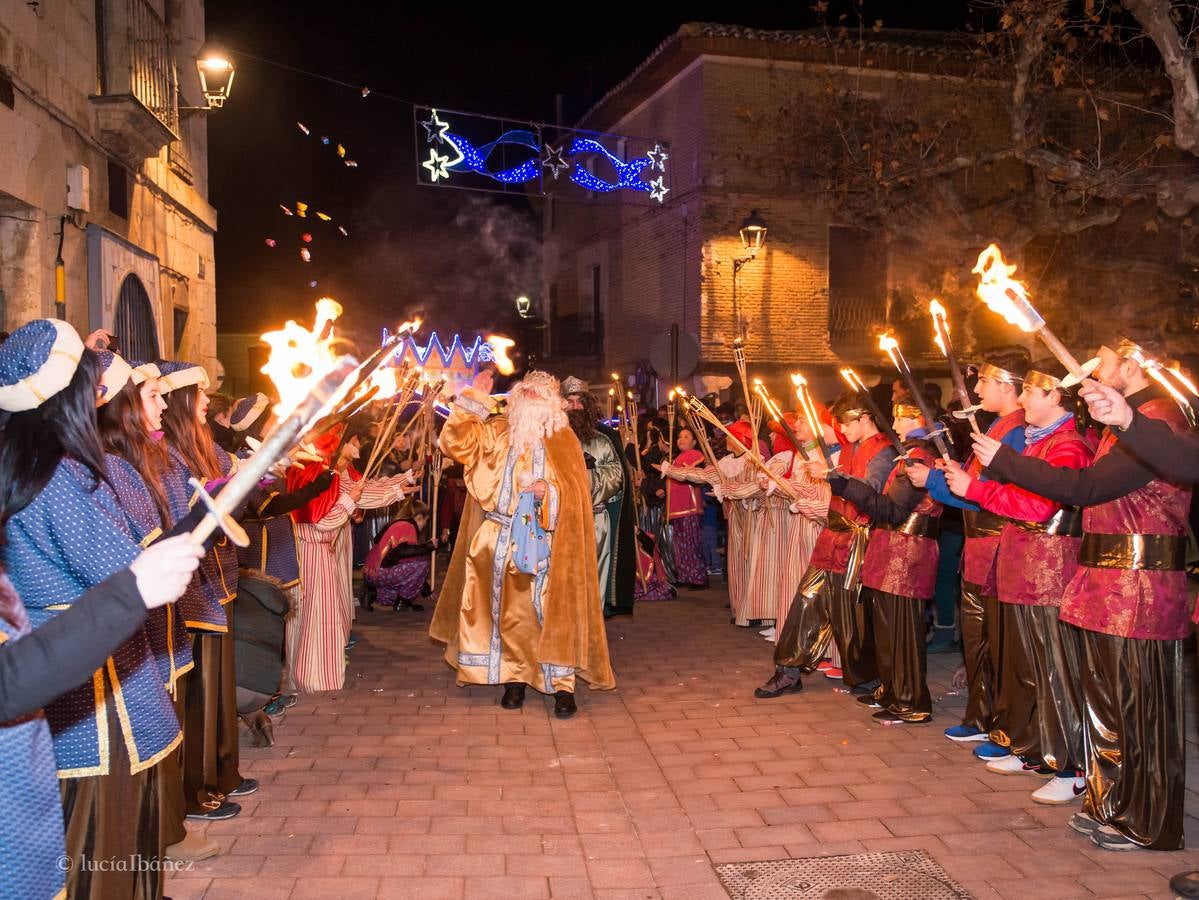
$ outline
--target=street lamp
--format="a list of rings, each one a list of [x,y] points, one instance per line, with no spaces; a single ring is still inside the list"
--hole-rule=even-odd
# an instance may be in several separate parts
[[[516,300],[516,306],[518,314],[523,320],[529,318],[531,303],[530,299],[526,295],[521,295]]]
[[[235,75],[235,66],[230,54],[219,42],[210,40],[203,45],[196,57],[196,64],[207,107],[197,107],[196,111],[221,108],[228,98]]]
[[[754,259],[763,247],[767,230],[766,222],[755,209],[742,221],[739,232],[743,247],[748,255],[734,260],[735,272],[744,264]]]
[[[759,214],[755,208],[742,222],[739,231],[742,244],[747,255],[733,259],[733,311],[735,332],[742,338],[746,333],[745,323],[741,316],[738,300],[738,285],[737,278],[741,267],[756,258],[764,244],[767,228],[765,221]]]

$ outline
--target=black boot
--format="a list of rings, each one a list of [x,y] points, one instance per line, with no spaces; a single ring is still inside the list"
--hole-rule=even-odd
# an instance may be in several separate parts
[[[555,717],[562,719],[568,719],[576,714],[577,708],[573,692],[562,690],[558,690],[555,695],[555,700],[554,713]]]
[[[522,707],[525,697],[526,686],[522,683],[511,683],[506,685],[500,704],[504,709],[516,710]]]
[[[785,668],[776,666],[776,670],[773,676],[764,684],[755,690],[754,696],[759,699],[772,699],[787,693],[793,693],[801,691],[803,686],[799,675],[787,672]]]

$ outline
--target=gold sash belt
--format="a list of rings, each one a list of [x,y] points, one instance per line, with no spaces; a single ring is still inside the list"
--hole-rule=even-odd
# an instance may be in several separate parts
[[[940,518],[912,512],[903,523],[896,525],[878,524],[877,527],[915,537],[936,538],[939,534]]]
[[[1183,537],[1171,535],[1121,534],[1089,534],[1084,534],[1079,555],[1079,564],[1094,568],[1137,570],[1179,571],[1184,569],[1187,543]]]
[[[1056,536],[1066,536],[1077,537],[1082,535],[1082,513],[1077,507],[1061,508],[1050,520],[1043,522],[1035,522],[1011,520],[1012,524],[1023,531]]]
[[[851,592],[857,588],[871,526],[867,524],[858,524],[836,510],[830,510],[827,527],[832,531],[852,534],[844,582],[845,588]]]
[[[1007,520],[1003,517],[985,510],[963,510],[963,519],[965,536],[970,538],[998,536]]]

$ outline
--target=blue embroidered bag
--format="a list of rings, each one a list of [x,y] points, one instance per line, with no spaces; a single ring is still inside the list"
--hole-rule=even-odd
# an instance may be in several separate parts
[[[517,571],[532,575],[540,574],[548,568],[549,546],[548,533],[541,527],[535,497],[531,491],[523,491],[518,497],[517,507],[512,520],[512,559]]]

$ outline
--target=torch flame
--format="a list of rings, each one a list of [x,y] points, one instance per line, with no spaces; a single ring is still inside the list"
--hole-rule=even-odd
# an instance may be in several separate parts
[[[839,374],[851,388],[857,390],[861,382],[859,378],[852,368],[847,367],[840,369]]]
[[[495,334],[486,336],[486,342],[490,345],[494,362],[499,373],[506,376],[512,375],[515,370],[514,364],[508,355],[509,349],[515,346],[515,341],[502,335]]]
[[[324,328],[342,315],[343,311],[342,305],[332,298],[322,297],[316,301],[316,319],[314,330],[318,335]]]
[[[417,317],[412,320],[405,321],[397,329],[397,334],[403,334],[406,332],[410,334],[415,334],[423,326],[423,318]]]
[[[798,373],[792,373],[790,376],[790,380],[795,387],[799,388],[808,385],[805,377]]]
[[[615,396],[616,393],[615,388],[610,388],[607,394],[611,397]]]
[[[1045,327],[1045,321],[1030,304],[1025,284],[1010,277],[1015,273],[1017,266],[1007,264],[997,244],[990,244],[980,255],[972,273],[978,275],[980,279],[976,294],[989,308],[1026,333],[1034,333]]]
[[[1179,367],[1173,366],[1169,366],[1165,369],[1184,386],[1192,395],[1199,396],[1199,389],[1191,379],[1187,377]]]
[[[929,304],[929,311],[934,323],[934,342],[944,356],[948,356],[948,351],[942,336],[942,331],[947,337],[950,332],[946,309],[935,297]]]
[[[262,335],[262,339],[271,349],[268,361],[260,370],[272,379],[280,398],[274,409],[276,417],[282,421],[307,397],[310,392],[335,366],[339,358],[332,345],[332,323],[342,312],[341,305],[328,297],[317,300],[314,330],[309,330],[289,319],[281,330],[268,332]]]

